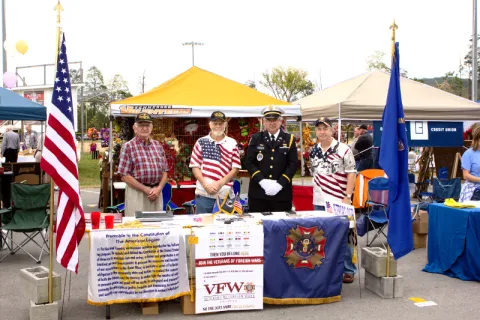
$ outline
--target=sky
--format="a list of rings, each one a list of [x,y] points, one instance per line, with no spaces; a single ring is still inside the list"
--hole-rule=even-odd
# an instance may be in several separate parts
[[[389,28],[395,18],[398,27],[396,40],[400,42],[401,68],[408,71],[408,76],[417,78],[441,76],[450,71],[456,71],[467,51],[472,32],[472,0],[396,0],[311,0],[286,1],[282,0],[193,0],[63,0],[62,28],[66,35],[69,62],[82,61],[84,70],[96,65],[108,80],[118,73],[126,79],[133,95],[140,93],[138,81],[145,70],[147,91],[193,66],[191,47],[182,46],[183,42],[193,41],[202,42],[203,46],[195,47],[195,65],[241,83],[253,80],[258,83],[262,73],[278,66],[300,68],[308,71],[308,78],[320,87],[325,88],[366,72],[366,61],[376,50],[386,52],[387,60],[391,50],[391,32]],[[55,56],[56,14],[54,10],[57,0],[5,0],[6,4],[6,40],[12,42],[24,39],[30,47],[25,55],[17,53],[7,59],[9,72],[19,66],[54,63]],[[30,85],[43,72],[37,68],[37,76],[29,74]]]

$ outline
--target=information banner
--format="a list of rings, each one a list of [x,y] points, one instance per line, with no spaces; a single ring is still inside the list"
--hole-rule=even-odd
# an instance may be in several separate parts
[[[95,230],[90,232],[90,263],[88,285],[88,303],[94,305],[103,305],[116,303],[156,301],[173,299],[184,295],[189,294],[188,276],[187,272],[185,239],[180,230],[176,229],[143,228],[141,229]]]
[[[230,225],[206,227],[195,231],[195,234],[198,238],[198,243],[195,247],[196,279],[196,292],[195,307],[196,313],[206,313],[233,310],[263,309],[263,252],[264,248],[263,225],[254,225],[240,224],[238,225]]]
[[[463,133],[463,122],[417,121],[406,121],[407,141],[409,147],[462,147],[464,142]],[[373,121],[374,130],[373,137],[375,146],[380,146],[382,133],[382,121]]]

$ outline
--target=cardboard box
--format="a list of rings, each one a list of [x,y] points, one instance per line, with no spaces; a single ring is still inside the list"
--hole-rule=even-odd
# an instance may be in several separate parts
[[[414,233],[413,236],[414,247],[415,249],[422,248],[426,248],[427,244],[427,234],[420,234]]]
[[[146,303],[142,303],[140,304],[142,308],[142,314],[145,315],[157,315],[159,314],[159,310],[158,303],[156,302],[148,302]]]
[[[428,234],[428,221],[426,222],[417,220],[412,223],[412,229],[413,233],[418,234]]]
[[[185,295],[180,298],[180,302],[182,311],[184,315],[192,315],[196,314],[195,307],[195,302],[192,302],[191,300],[191,296],[189,295]]]
[[[422,222],[427,222],[428,224],[428,212],[424,210],[420,210],[417,219],[418,220]]]
[[[423,210],[420,210],[418,216],[417,214],[416,219],[412,224],[412,229],[413,233],[420,234],[428,234],[428,212]]]

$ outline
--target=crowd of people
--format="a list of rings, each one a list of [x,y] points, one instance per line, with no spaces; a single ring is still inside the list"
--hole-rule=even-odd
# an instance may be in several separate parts
[[[273,105],[262,109],[264,130],[253,135],[247,148],[245,165],[250,177],[248,192],[248,207],[250,212],[287,212],[292,210],[292,182],[299,165],[295,136],[282,130],[284,110]],[[371,149],[373,141],[365,126],[361,126],[356,129],[356,141],[351,147],[335,139],[332,121],[324,116],[315,121],[317,143],[310,152],[310,159],[314,192],[313,204],[315,210],[325,210],[325,199],[351,204],[356,174],[359,166],[366,168],[373,165]],[[150,137],[153,128],[151,115],[145,113],[141,113],[136,116],[134,127],[135,137],[124,145],[121,150],[118,170],[127,186],[126,191],[126,216],[133,216],[137,210],[144,211],[153,211],[162,210],[161,191],[167,181],[167,167],[165,163],[165,153],[161,145]],[[211,114],[209,125],[211,130],[208,135],[197,140],[194,147],[189,165],[196,179],[195,201],[197,214],[205,214],[212,213],[217,199],[223,199],[232,188],[233,180],[241,167],[239,150],[236,141],[226,135],[228,123],[225,114],[219,110]],[[344,283],[353,283],[356,268],[352,261],[353,243],[349,243],[345,254]]]

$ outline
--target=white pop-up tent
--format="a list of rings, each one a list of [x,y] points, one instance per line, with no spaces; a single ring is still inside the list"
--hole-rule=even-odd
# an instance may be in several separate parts
[[[311,120],[322,116],[342,120],[381,120],[387,97],[390,78],[390,74],[379,71],[371,71],[320,91],[294,102],[301,105],[303,120]],[[449,121],[480,120],[480,105],[474,102],[419,82],[401,77],[401,87],[404,110],[406,120],[432,120]]]

